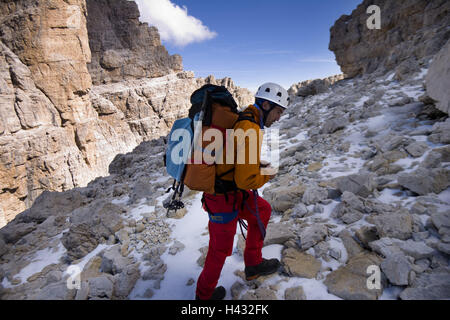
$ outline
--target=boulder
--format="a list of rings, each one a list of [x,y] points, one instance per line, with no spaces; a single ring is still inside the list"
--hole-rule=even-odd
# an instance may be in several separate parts
[[[381,264],[381,269],[389,280],[389,282],[395,285],[406,286],[409,282],[409,275],[412,270],[412,266],[410,262],[402,252],[397,252],[385,258]]]
[[[328,236],[328,229],[325,225],[321,224],[314,224],[314,225],[307,227],[303,228],[299,233],[299,242],[301,250],[304,251],[312,247],[323,240]]]
[[[321,267],[321,262],[312,256],[308,254],[302,252],[293,248],[288,248],[283,251],[282,261],[285,271],[290,275],[288,276],[297,277],[309,278],[311,279],[315,278],[319,271]]]
[[[279,186],[266,188],[263,193],[264,197],[271,205],[274,210],[282,213],[294,207],[300,200],[305,191],[306,187],[299,183],[295,183],[295,184],[288,186],[283,185]]]
[[[394,255],[400,251],[407,255],[412,257],[417,260],[428,258],[432,257],[435,251],[433,248],[431,248],[421,241],[414,241],[410,239],[406,241],[398,240],[400,239],[389,238],[385,237],[375,241],[370,242],[369,245],[374,251],[386,257]]]
[[[343,129],[347,126],[349,122],[347,118],[342,117],[338,117],[334,118],[334,117],[325,121],[321,128],[320,133],[325,134],[331,134],[339,130]]]
[[[124,268],[122,272],[115,275],[114,278],[114,299],[126,300],[131,292],[135,286],[136,282],[140,279],[141,275],[139,268],[137,264],[132,264],[134,265],[129,265]]]
[[[414,142],[410,144],[404,149],[412,156],[412,157],[417,158],[422,156],[429,148],[427,144],[423,142]]]
[[[374,179],[375,175],[368,173],[360,173],[358,174],[354,174],[337,178],[337,187],[342,193],[346,191],[350,192],[354,194],[365,198],[369,196],[376,187],[376,184]]]
[[[429,193],[434,193],[438,194],[447,188],[450,184],[450,170],[443,168],[431,169],[427,169],[419,167],[419,168],[412,172],[399,174],[398,179],[398,183],[402,186],[420,195],[425,195]]]
[[[450,118],[448,118],[443,122],[437,122],[432,126],[430,135],[428,136],[428,140],[433,143],[440,144],[449,144],[450,142]]]
[[[287,241],[295,237],[295,235],[293,232],[291,228],[291,224],[289,223],[269,223],[266,230],[266,236],[264,240],[264,244],[265,246],[275,244],[283,244]]]
[[[442,48],[436,55],[433,60],[428,71],[426,78],[426,88],[428,96],[436,101],[436,107],[444,113],[449,114],[450,110],[450,94],[448,89],[450,86],[450,40],[449,39],[445,45]]]
[[[407,288],[400,293],[400,298],[403,300],[446,300],[450,299],[450,270],[447,268],[436,268],[429,273],[425,272],[418,275],[413,282],[411,286]]]
[[[303,194],[302,201],[304,204],[309,205],[325,200],[328,198],[328,193],[327,189],[313,185],[308,187],[307,187]]]
[[[413,221],[412,217],[408,212],[400,210],[401,211],[390,213],[386,213],[374,216],[367,219],[368,222],[375,224],[378,233],[380,237],[388,237],[397,238],[402,240],[406,240],[411,238],[413,230]]]
[[[116,245],[104,251],[102,255],[102,260],[100,268],[102,272],[107,273],[114,275],[123,272],[127,266],[133,264],[133,259],[127,257],[123,257],[121,253],[121,245]]]
[[[285,290],[285,297],[284,295],[285,300],[306,300],[306,296],[305,294],[302,286],[299,286],[295,287],[289,288]]]
[[[66,282],[59,282],[57,283],[53,283],[44,287],[33,294],[28,298],[31,300],[71,300],[75,299],[77,289],[68,289]]]
[[[339,237],[342,241],[347,252],[348,258],[349,259],[360,254],[364,252],[364,250],[359,244],[353,237],[349,230],[344,229],[339,233]]]
[[[382,259],[373,254],[362,253],[351,258],[346,265],[328,274],[324,282],[328,289],[328,292],[346,300],[376,300],[381,296],[383,288],[377,289],[368,289],[367,282],[370,275],[367,272],[369,266],[380,266]]]

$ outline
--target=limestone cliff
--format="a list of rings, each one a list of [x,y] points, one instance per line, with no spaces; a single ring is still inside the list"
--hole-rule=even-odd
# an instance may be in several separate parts
[[[341,67],[342,72],[350,77],[379,71],[383,72],[395,70],[397,79],[401,80],[406,78],[408,74],[427,66],[430,58],[437,53],[450,37],[450,31],[448,25],[450,18],[450,2],[446,0],[409,0],[401,1],[379,0],[364,0],[351,14],[341,16],[330,30],[331,35],[329,47],[335,54],[337,62]],[[366,13],[367,8],[374,4],[380,6],[381,29],[369,29],[366,22],[371,15]]]
[[[94,84],[98,84],[143,78],[151,78],[163,76],[171,72],[179,72],[183,69],[181,56],[177,55],[170,56],[165,48],[161,43],[159,33],[157,29],[139,21],[140,14],[136,2],[124,0],[86,0],[88,12],[87,23],[90,47],[92,54],[92,60],[88,67]]]
[[[129,152],[141,142],[166,135],[175,119],[188,113],[190,94],[209,80],[195,78],[192,72],[183,72],[180,55],[170,56],[161,44],[157,30],[139,22],[139,12],[134,2],[123,0],[111,1],[71,0],[13,1],[5,0],[0,3],[0,211],[0,228],[10,221],[19,213],[30,207],[36,198],[44,191],[63,191],[86,185],[96,177],[107,175],[109,164],[117,154]],[[236,87],[229,78],[217,82],[229,87],[240,103],[248,103],[252,97],[249,91]]]

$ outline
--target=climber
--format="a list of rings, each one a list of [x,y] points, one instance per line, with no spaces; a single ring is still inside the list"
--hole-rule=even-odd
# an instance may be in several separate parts
[[[226,257],[231,255],[238,221],[242,230],[243,225],[247,230],[246,244],[244,252],[245,274],[247,281],[255,279],[262,275],[272,274],[278,270],[280,263],[278,259],[262,259],[262,250],[266,227],[271,215],[271,205],[258,194],[257,190],[274,177],[274,175],[261,175],[261,168],[265,166],[260,161],[261,145],[262,141],[258,141],[256,164],[251,164],[248,160],[244,163],[228,164],[216,164],[215,194],[204,193],[202,198],[203,208],[209,213],[210,219],[208,226],[210,238],[208,251],[203,269],[197,281],[196,300],[222,300],[226,294],[225,288],[221,286],[216,288]],[[289,103],[289,96],[286,90],[279,85],[272,83],[266,83],[259,88],[255,96],[255,103],[244,109],[233,129],[254,130],[258,132],[257,137],[260,137],[259,130],[270,126],[279,119]],[[239,148],[244,148],[246,159],[250,158],[249,140],[243,139],[234,152],[239,152]],[[247,227],[242,220],[247,220]]]

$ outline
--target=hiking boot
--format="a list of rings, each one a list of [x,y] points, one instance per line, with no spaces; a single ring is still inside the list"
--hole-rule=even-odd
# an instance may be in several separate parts
[[[263,260],[260,264],[255,266],[245,267],[245,272],[246,280],[249,281],[256,279],[260,276],[267,275],[271,274],[276,272],[280,266],[280,263],[278,259],[272,259],[268,260],[263,258]]]
[[[222,300],[225,298],[226,294],[226,289],[222,286],[216,287],[212,295],[209,300]],[[196,296],[196,300],[201,300],[197,295]]]

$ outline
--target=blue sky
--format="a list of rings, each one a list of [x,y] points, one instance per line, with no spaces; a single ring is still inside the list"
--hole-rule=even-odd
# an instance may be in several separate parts
[[[254,90],[264,82],[276,82],[288,89],[292,84],[309,79],[321,78],[341,72],[332,52],[328,50],[329,38],[329,29],[342,14],[350,14],[362,0],[279,0],[275,1],[263,0],[229,0],[225,1],[187,0],[137,0],[141,13],[141,20],[157,25],[160,30],[162,41],[170,54],[179,53],[183,58],[184,69],[194,71],[196,76],[205,77],[211,74],[218,78],[227,76],[232,78],[236,85]],[[189,16],[190,21],[184,21],[182,15]],[[192,37],[187,32],[196,28]],[[160,25],[171,23],[172,25]]]

